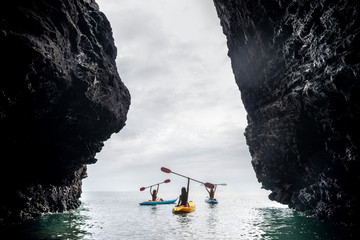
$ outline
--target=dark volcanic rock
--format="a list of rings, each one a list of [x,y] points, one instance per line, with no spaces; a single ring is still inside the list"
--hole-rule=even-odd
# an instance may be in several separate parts
[[[359,166],[360,128],[360,71],[359,58],[360,38],[359,5],[357,0],[341,1],[329,0],[307,1],[265,0],[214,0],[224,33],[227,37],[229,52],[236,81],[241,91],[242,99],[248,114],[248,126],[245,134],[252,158],[252,163],[258,179],[264,188],[272,191],[269,198],[299,210],[341,223],[353,224],[359,212],[359,186],[360,170]]]
[[[2,185],[0,203],[0,220],[22,219],[50,211],[62,211],[78,207],[80,203],[81,181],[86,175],[86,164],[96,163],[95,154],[101,150],[104,141],[108,139],[112,133],[117,132],[124,126],[130,102],[129,92],[120,79],[115,63],[116,51],[109,22],[93,0],[40,0],[36,1],[20,0],[12,0],[1,3],[0,14],[0,43],[1,63],[0,100],[0,139],[1,167],[0,178]]]

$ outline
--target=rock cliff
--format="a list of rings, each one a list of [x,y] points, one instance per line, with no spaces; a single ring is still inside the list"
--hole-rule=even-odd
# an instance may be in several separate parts
[[[227,42],[235,78],[241,92],[242,100],[247,111],[248,125],[245,134],[252,158],[252,163],[258,179],[264,188],[272,191],[269,198],[301,211],[340,223],[353,225],[359,211],[359,195],[358,190],[360,175],[359,159],[360,135],[360,85],[359,44],[360,40],[359,3],[354,0],[320,0],[316,1],[304,0],[298,1],[276,0],[214,0],[224,33],[227,37]]]
[[[3,1],[0,10],[0,50],[1,54],[0,109],[0,147],[1,157],[0,178],[2,185],[0,203],[0,223],[12,220],[25,219],[46,212],[62,211],[78,207],[80,203],[81,181],[86,175],[86,164],[96,163],[95,154],[101,150],[104,141],[108,139],[112,133],[117,132],[125,125],[126,116],[130,103],[130,94],[118,75],[115,61],[116,51],[109,22],[93,0],[41,0],[35,1],[21,0]]]

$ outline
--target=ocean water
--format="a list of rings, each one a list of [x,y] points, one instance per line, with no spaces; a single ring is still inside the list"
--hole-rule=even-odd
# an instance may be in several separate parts
[[[242,239],[246,240],[261,239],[307,240],[318,239],[324,240],[335,239],[352,239],[349,232],[314,218],[306,216],[277,203],[268,200],[264,194],[233,193],[223,192],[217,193],[218,204],[212,205],[205,202],[206,192],[190,192],[189,200],[195,201],[196,208],[194,212],[186,214],[172,214],[172,208],[175,204],[151,206],[140,206],[139,203],[150,198],[143,192],[85,192],[81,198],[82,204],[79,209],[62,213],[48,214],[33,220],[28,221],[21,225],[0,230],[1,239],[67,239],[71,240],[80,239],[95,240],[102,239],[106,240],[119,239],[215,239]],[[172,199],[178,197],[170,193],[165,193],[160,196],[166,199]]]

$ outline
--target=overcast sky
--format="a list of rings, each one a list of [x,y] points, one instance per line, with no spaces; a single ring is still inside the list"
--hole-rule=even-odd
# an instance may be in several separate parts
[[[111,24],[118,53],[116,62],[121,79],[129,89],[132,98],[126,126],[117,134],[113,134],[97,157],[98,163],[88,166],[88,178],[83,181],[83,191],[139,191],[139,188],[160,182],[170,177],[172,182],[161,186],[162,191],[170,191],[186,185],[186,179],[172,174],[167,174],[160,171],[160,167],[166,167],[175,172],[203,181],[215,183],[227,183],[228,187],[221,187],[227,191],[260,191],[261,185],[257,182],[243,133],[247,124],[246,115],[238,88],[235,82],[227,52],[226,38],[222,31],[213,2],[209,0],[97,0],[101,11],[105,13]],[[203,190],[199,183],[192,183],[193,190]]]

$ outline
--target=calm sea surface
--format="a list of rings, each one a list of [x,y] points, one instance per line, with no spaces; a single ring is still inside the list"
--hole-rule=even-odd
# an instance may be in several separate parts
[[[345,230],[335,227],[313,218],[304,216],[279,204],[267,200],[263,194],[227,193],[223,192],[217,193],[218,205],[210,205],[205,202],[206,192],[198,193],[190,192],[190,199],[195,202],[196,210],[191,213],[180,215],[172,214],[173,205],[141,206],[137,204],[149,198],[144,192],[84,192],[82,198],[82,205],[79,209],[64,213],[45,215],[35,220],[29,221],[20,226],[9,228],[5,231],[12,237],[5,238],[4,230],[0,231],[1,239],[84,239],[93,240],[102,239],[106,240],[117,239],[240,239],[248,240],[257,239],[275,239],[304,240],[321,239],[325,240],[334,239],[352,239]],[[160,195],[166,199],[172,199],[178,197],[168,193]]]

